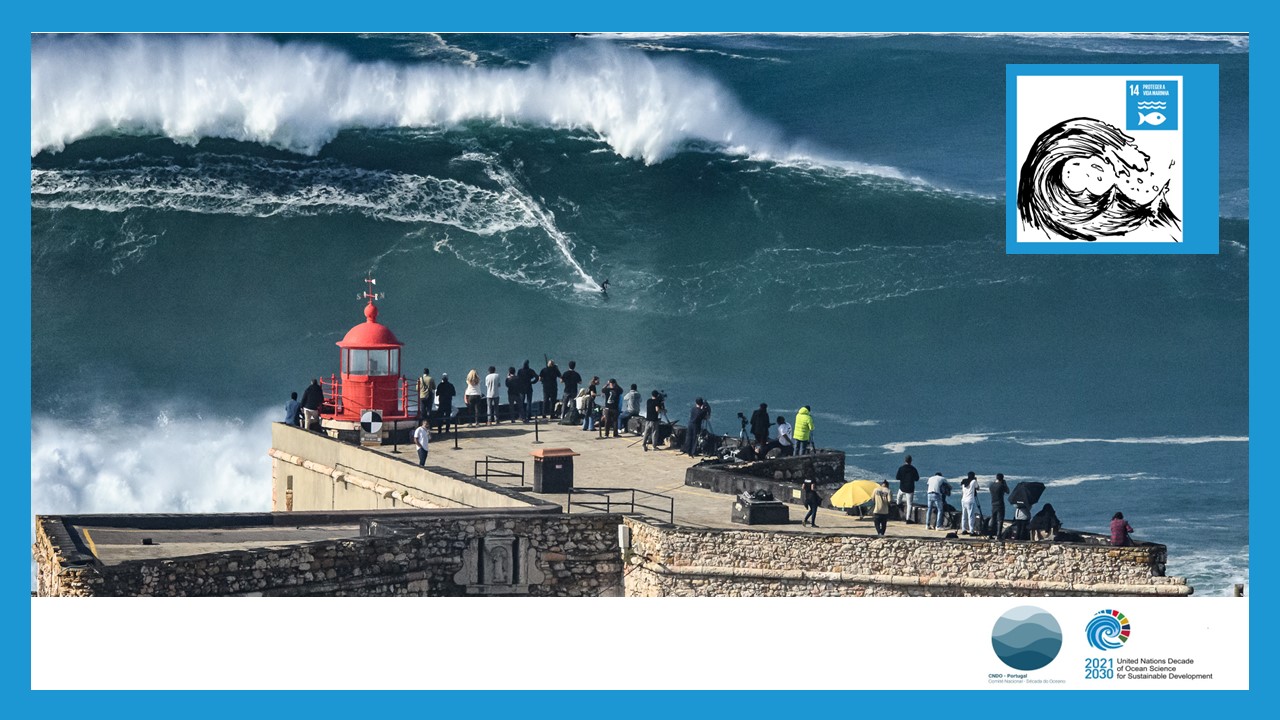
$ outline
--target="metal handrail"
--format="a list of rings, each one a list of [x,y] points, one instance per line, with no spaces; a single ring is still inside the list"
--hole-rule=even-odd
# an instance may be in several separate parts
[[[612,513],[614,505],[630,508],[622,514],[648,514],[637,512],[637,508],[667,515],[667,523],[674,524],[674,498],[668,495],[630,488],[570,488],[567,500],[566,513],[572,512],[573,494],[589,495],[603,498],[603,502],[599,501],[579,501],[577,506],[603,512],[607,514]],[[667,501],[667,507],[663,507],[637,502],[637,494],[647,498],[655,498]],[[621,493],[629,493],[629,499],[614,501],[612,495]],[[661,519],[657,514],[652,516]]]
[[[484,459],[474,461],[473,477],[481,479],[480,467],[483,463],[485,467],[483,478],[487,480],[491,477],[519,477],[521,487],[526,486],[525,473],[525,461],[516,460],[486,455]],[[519,474],[507,470],[497,469],[492,469],[490,465],[519,465],[520,469]]]

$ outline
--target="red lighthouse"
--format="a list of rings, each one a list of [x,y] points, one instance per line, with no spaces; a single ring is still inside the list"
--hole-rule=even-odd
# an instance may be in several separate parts
[[[412,424],[414,417],[409,411],[408,384],[400,372],[401,343],[390,328],[378,322],[378,309],[374,302],[384,296],[372,291],[376,281],[368,277],[366,292],[359,296],[368,300],[364,310],[365,321],[352,327],[337,345],[340,349],[339,364],[339,378],[331,378],[328,390],[332,411],[323,413],[324,426],[336,430],[357,430],[366,411],[374,411],[386,430],[394,431]],[[385,430],[377,434],[388,437]]]

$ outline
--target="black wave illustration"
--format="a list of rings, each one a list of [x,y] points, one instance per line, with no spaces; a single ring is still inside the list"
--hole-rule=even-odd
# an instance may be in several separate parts
[[[1094,241],[1103,236],[1121,236],[1145,226],[1170,229],[1172,239],[1180,241],[1180,219],[1169,207],[1167,201],[1167,183],[1149,203],[1139,205],[1113,186],[1100,196],[1085,190],[1071,192],[1063,182],[1063,166],[1071,160],[1093,157],[1118,158],[1117,153],[1131,147],[1137,149],[1132,138],[1107,122],[1082,117],[1064,121],[1043,132],[1032,146],[1021,168],[1018,187],[1017,206],[1022,220],[1031,227],[1047,231],[1069,239]]]

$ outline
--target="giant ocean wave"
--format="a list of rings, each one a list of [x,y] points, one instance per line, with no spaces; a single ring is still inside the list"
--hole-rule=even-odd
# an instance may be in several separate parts
[[[463,67],[434,63],[359,62],[338,50],[304,42],[283,43],[251,36],[39,36],[33,40],[31,154],[61,150],[78,139],[109,134],[160,135],[189,145],[209,137],[252,142],[313,156],[346,128],[449,128],[472,122],[588,130],[595,133],[620,155],[652,164],[664,160],[687,143],[708,144],[759,159],[812,160],[816,151],[785,140],[776,128],[746,111],[732,93],[712,77],[676,60],[652,57],[600,41],[588,41],[552,56],[545,62],[521,68]],[[900,176],[894,169],[834,159],[832,164],[857,171]]]

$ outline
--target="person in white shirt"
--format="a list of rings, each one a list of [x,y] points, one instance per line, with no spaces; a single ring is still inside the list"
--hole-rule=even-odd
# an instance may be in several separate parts
[[[429,419],[423,419],[413,433],[413,440],[417,450],[419,461],[419,466],[424,467],[428,455],[428,449],[430,437],[429,424]]]
[[[965,479],[961,481],[962,489],[961,507],[962,505],[961,533],[968,535],[978,535],[978,529],[976,523],[978,511],[978,499],[979,483],[975,473],[971,470]]]
[[[926,529],[942,529],[943,515],[945,511],[945,501],[942,490],[945,480],[941,472],[937,472],[928,479],[927,488],[928,503],[926,513]],[[936,517],[934,513],[936,507]]]
[[[777,440],[782,449],[783,456],[791,456],[794,451],[794,446],[791,435],[792,433],[792,428],[786,421],[784,416],[778,416],[776,421],[777,427]]]
[[[497,415],[497,411],[499,404],[499,396],[501,381],[495,366],[489,366],[488,371],[483,383],[485,392],[487,411],[487,422],[494,425],[498,424]]]

